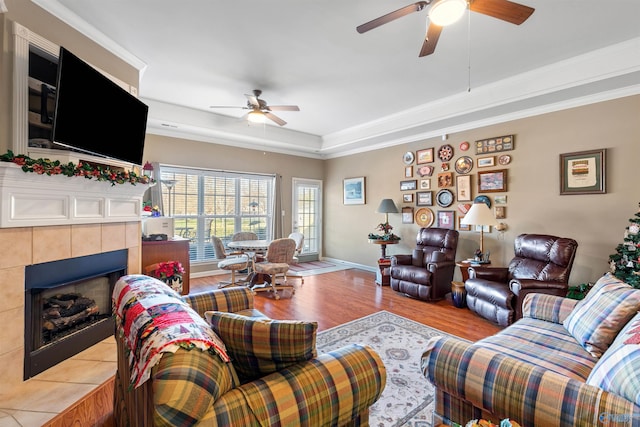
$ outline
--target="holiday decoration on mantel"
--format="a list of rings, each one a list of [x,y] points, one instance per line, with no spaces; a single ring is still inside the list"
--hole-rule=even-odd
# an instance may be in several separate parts
[[[98,181],[106,181],[111,183],[111,185],[130,183],[132,185],[153,183],[153,179],[145,175],[140,176],[133,172],[114,170],[107,167],[80,162],[76,165],[72,162],[64,164],[57,160],[43,159],[45,158],[33,159],[25,155],[15,155],[10,149],[8,152],[0,156],[0,161],[7,162],[11,162],[21,167],[24,172],[32,172],[41,175],[63,175],[69,177],[83,177],[86,179],[94,179]]]
[[[635,288],[640,289],[640,210],[636,213],[634,218],[629,219],[630,224],[626,229],[624,233],[624,242],[618,245],[616,248],[617,253],[610,255],[610,268],[612,273],[619,279]]]

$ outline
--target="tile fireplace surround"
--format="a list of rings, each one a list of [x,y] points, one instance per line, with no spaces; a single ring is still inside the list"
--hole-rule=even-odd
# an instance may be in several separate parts
[[[128,248],[128,274],[140,273],[141,245],[140,212],[142,196],[148,186],[124,184],[112,187],[109,183],[60,176],[48,177],[23,172],[14,165],[0,163],[0,289],[4,290],[0,303],[0,376],[2,382],[0,389],[0,426],[41,426],[87,394],[113,375],[116,369],[115,340],[111,337],[28,380],[23,382],[24,344],[25,266],[35,264]],[[29,200],[37,212],[28,210]]]

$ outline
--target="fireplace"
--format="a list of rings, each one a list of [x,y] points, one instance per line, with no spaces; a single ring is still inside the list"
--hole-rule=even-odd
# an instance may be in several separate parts
[[[120,250],[26,266],[25,271],[25,341],[24,380],[28,379],[110,336],[114,330],[111,307],[111,294],[116,281],[127,272],[128,250]]]

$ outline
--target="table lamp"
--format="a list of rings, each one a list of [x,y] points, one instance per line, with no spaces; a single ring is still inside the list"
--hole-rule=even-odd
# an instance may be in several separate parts
[[[499,224],[489,207],[483,202],[474,203],[469,210],[460,223],[464,225],[478,225],[482,226],[481,230],[480,249],[483,257],[484,255],[484,226],[496,226]]]
[[[376,211],[378,213],[384,213],[385,215],[385,223],[388,223],[388,213],[397,213],[399,212],[393,200],[391,199],[383,199],[380,203]]]

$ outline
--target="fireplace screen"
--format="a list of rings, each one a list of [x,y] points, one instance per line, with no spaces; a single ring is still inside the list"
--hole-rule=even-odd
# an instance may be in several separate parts
[[[111,294],[116,281],[127,272],[127,249],[99,254],[28,266],[25,271],[25,380],[101,341],[114,333],[111,308]]]

